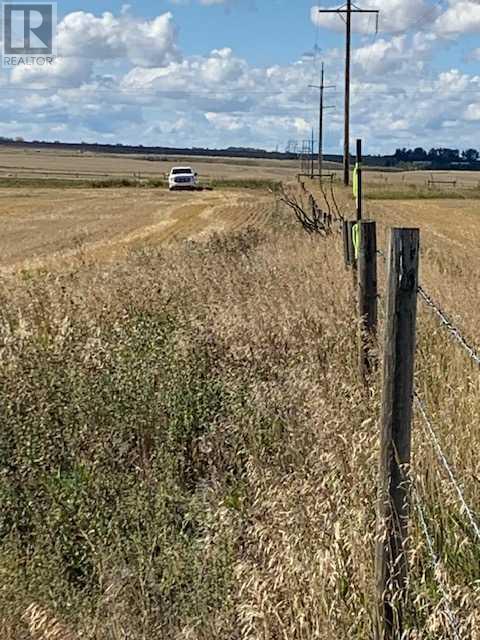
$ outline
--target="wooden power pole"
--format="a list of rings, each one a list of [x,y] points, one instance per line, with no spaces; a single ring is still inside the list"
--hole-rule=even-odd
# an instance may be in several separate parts
[[[346,47],[345,70],[345,98],[344,121],[344,184],[348,187],[350,178],[350,164],[349,149],[350,127],[350,78],[351,56],[351,24],[352,14],[376,14],[376,31],[378,31],[378,24],[379,10],[361,9],[354,5],[352,0],[347,0],[346,6],[336,9],[319,9],[319,13],[326,14],[335,13],[343,17],[345,14],[346,32]]]
[[[320,91],[319,116],[319,128],[318,151],[318,165],[319,181],[322,182],[323,160],[323,128],[324,112],[325,110],[334,108],[334,106],[325,106],[324,101],[324,91],[327,89],[332,89],[336,87],[333,85],[324,85],[324,64],[322,61],[321,70],[321,81],[320,85],[309,85],[309,87],[319,89]]]

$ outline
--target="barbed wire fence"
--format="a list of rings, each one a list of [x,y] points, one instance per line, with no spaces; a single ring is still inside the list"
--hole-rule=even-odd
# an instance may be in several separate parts
[[[418,517],[418,521],[424,537],[434,577],[438,590],[442,596],[445,613],[454,640],[462,640],[460,633],[460,623],[454,609],[453,599],[451,595],[451,589],[446,580],[445,573],[440,560],[435,551],[435,544],[428,527],[425,512],[420,497],[416,480],[414,478],[410,483],[411,494],[414,502]]]
[[[463,490],[456,478],[449,462],[442,448],[433,425],[433,420],[429,415],[425,404],[416,391],[414,393],[414,400],[417,407],[422,418],[422,424],[426,437],[431,443],[436,453],[440,465],[445,469],[448,478],[457,495],[459,503],[461,507],[461,513],[466,514],[476,538],[480,544],[480,529],[478,525],[471,509],[468,505],[464,495]]]
[[[453,340],[460,344],[469,357],[476,365],[480,366],[480,355],[470,343],[470,341],[465,337],[457,326],[450,320],[449,315],[436,304],[431,296],[420,286],[418,288],[418,293],[423,302],[434,312],[440,321],[442,326],[447,329],[450,336]]]
[[[326,191],[321,187],[326,206],[326,210],[319,204],[313,193],[306,189],[304,181],[300,181],[295,187],[285,187],[283,184],[280,189],[280,200],[293,211],[296,218],[307,233],[311,234],[316,233],[324,236],[328,236],[336,230],[339,231],[339,225],[343,220],[334,195],[332,197],[332,203],[334,203],[334,210],[332,210]],[[333,194],[333,185],[331,192]]]
[[[320,185],[320,190],[326,205],[326,211],[319,206],[314,197],[306,188],[304,183],[300,184],[300,198],[284,193],[283,198],[284,203],[294,210],[298,220],[309,233],[317,232],[327,237],[335,229],[350,234],[357,224],[356,238],[344,238],[344,249],[354,254],[345,256],[345,264],[354,268],[356,282],[360,248],[359,231],[363,223],[359,221],[347,223],[345,216],[341,214],[335,194],[333,183],[330,184],[330,198],[328,198],[324,185]],[[412,411],[416,410],[426,440],[435,454],[435,458],[453,490],[460,513],[468,524],[473,542],[480,543],[480,529],[477,516],[467,500],[464,487],[452,466],[441,444],[434,418],[430,414],[426,401],[420,395],[414,385],[412,369],[412,388],[411,397]],[[463,640],[462,627],[446,575],[446,570],[435,548],[435,541],[430,532],[426,515],[426,509],[422,501],[418,487],[418,482],[410,477],[409,484],[410,501],[415,505],[419,529],[422,534],[438,592],[441,597],[441,604],[452,640]],[[452,314],[444,310],[425,287],[416,282],[414,294],[434,316],[453,344],[461,348],[463,353],[475,367],[480,366],[480,354],[472,342],[452,319]],[[376,246],[375,239],[371,259],[375,261],[380,258],[390,272],[392,268],[392,258]],[[383,638],[390,640],[398,637],[384,621]],[[385,311],[389,314],[388,299]],[[382,601],[386,594],[381,594]]]

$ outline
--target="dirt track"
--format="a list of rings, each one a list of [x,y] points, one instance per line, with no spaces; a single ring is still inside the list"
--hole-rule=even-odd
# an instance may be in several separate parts
[[[264,225],[273,209],[272,196],[264,192],[230,191],[206,192],[170,192],[159,190],[121,188],[123,189],[36,189],[0,189],[0,268],[15,268],[37,266],[81,253],[95,259],[108,259],[130,249],[156,245],[177,239],[202,238],[215,231],[234,229],[253,224],[260,226]]]

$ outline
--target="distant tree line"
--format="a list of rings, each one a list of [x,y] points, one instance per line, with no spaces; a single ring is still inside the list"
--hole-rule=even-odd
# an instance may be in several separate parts
[[[475,163],[479,161],[480,157],[480,152],[475,149],[471,148],[461,151],[457,149],[443,148],[433,148],[428,151],[420,147],[409,149],[404,148],[395,150],[394,158],[399,162],[427,162],[433,165],[449,165],[453,163]]]

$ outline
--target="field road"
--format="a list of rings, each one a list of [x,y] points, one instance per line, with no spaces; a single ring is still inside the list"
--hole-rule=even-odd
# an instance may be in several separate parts
[[[274,208],[273,196],[264,191],[230,190],[195,192],[170,192],[158,189],[125,188],[111,189],[0,189],[0,268],[5,269],[41,266],[81,253],[93,259],[110,259],[127,250],[157,245],[178,239],[201,239],[216,231],[230,230],[252,225],[260,227],[266,224]]]

